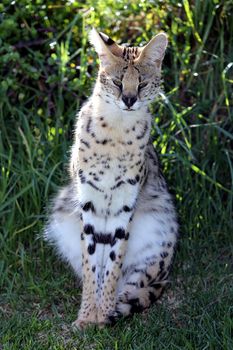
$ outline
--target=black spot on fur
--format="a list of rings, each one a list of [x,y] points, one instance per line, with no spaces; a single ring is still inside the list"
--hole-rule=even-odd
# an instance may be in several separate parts
[[[88,253],[91,255],[94,254],[96,246],[94,242],[93,244],[91,244],[89,245],[87,251],[88,249]]]
[[[162,288],[162,285],[159,283],[155,283],[152,285],[154,289],[158,289]]]
[[[115,237],[112,238],[111,246],[114,246],[117,241]]]
[[[129,238],[129,232],[127,232],[125,236],[125,240],[128,240]]]
[[[163,258],[165,258],[169,255],[168,252],[163,252],[159,255]]]
[[[135,282],[127,282],[127,285],[137,286],[137,283]]]
[[[141,173],[143,169],[143,165],[142,164],[139,170],[139,173]]]
[[[85,182],[95,189],[100,192],[102,192],[104,191],[99,188],[94,184],[90,181]]]
[[[132,211],[132,209],[126,205],[124,206],[123,207],[123,211],[128,212]]]
[[[175,233],[175,228],[173,227],[171,227],[171,232],[174,233]]]
[[[160,281],[164,279],[163,278],[167,275],[167,271],[164,271],[160,274],[159,279]]]
[[[89,117],[86,128],[87,133],[90,133],[91,117],[90,119]]]
[[[144,138],[145,135],[148,129],[148,124],[146,123],[141,133],[142,134],[137,135],[137,137],[136,137],[138,140]]]
[[[90,148],[90,144],[86,141],[82,139],[79,141],[84,144],[87,148]]]
[[[112,187],[111,186],[111,190],[113,190],[119,187],[126,182],[122,181],[119,181],[117,184]]]
[[[119,228],[115,230],[115,238],[121,239],[125,238],[125,230],[121,228]]]
[[[54,208],[56,209],[53,211],[65,211],[65,208],[61,205]]]
[[[162,259],[159,263],[160,269],[163,270],[164,268],[164,261]]]
[[[84,227],[84,233],[89,234],[94,234],[94,227],[92,225],[88,224],[87,223]]]
[[[87,212],[87,211],[91,210],[89,211],[95,212],[95,209],[93,204],[90,200],[89,202],[86,202],[82,207],[83,211]]]
[[[147,280],[149,281],[153,278],[152,277],[150,274],[146,273]]]
[[[151,303],[154,303],[156,300],[157,299],[154,293],[153,292],[149,292],[149,299]]]
[[[128,302],[130,305],[134,305],[139,304],[139,298],[131,298],[133,299],[129,299]]]
[[[83,174],[83,170],[81,169],[79,169],[79,176],[81,183],[85,183],[86,181],[86,179],[84,175]]]
[[[144,286],[144,282],[142,281],[140,281],[140,288],[143,288]]]
[[[96,268],[95,264],[93,267],[92,265],[92,272],[95,272]]]
[[[134,185],[138,182],[134,179],[128,179],[127,182],[132,185]]]
[[[111,234],[110,234],[94,233],[94,239],[96,243],[105,244],[112,244],[112,239],[113,241]]]
[[[128,304],[131,305],[131,313],[137,313],[142,311],[143,310],[143,306],[140,303],[139,298],[133,298],[135,299],[130,299],[128,300]]]
[[[113,251],[111,251],[109,256],[111,257],[109,258],[113,261],[115,261],[116,257],[115,252]]]

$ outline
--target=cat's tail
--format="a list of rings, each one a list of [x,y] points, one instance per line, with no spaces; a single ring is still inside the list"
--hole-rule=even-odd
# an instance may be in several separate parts
[[[155,282],[145,287],[141,287],[133,285],[127,285],[125,291],[119,295],[117,300],[116,307],[114,315],[110,316],[110,320],[113,322],[117,320],[118,318],[122,317],[126,317],[131,315],[142,311],[150,307],[161,295],[168,281],[164,280],[159,282]]]

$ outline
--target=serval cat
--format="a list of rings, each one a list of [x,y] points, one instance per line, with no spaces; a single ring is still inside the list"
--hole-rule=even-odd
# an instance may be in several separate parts
[[[80,330],[91,324],[96,324],[100,327],[111,322],[121,316],[126,316],[149,307],[162,294],[172,263],[177,237],[178,227],[175,209],[159,166],[158,159],[150,139],[150,134],[152,117],[148,109],[148,105],[160,91],[161,67],[167,43],[167,36],[163,33],[156,35],[145,47],[130,47],[120,46],[106,35],[93,29],[90,35],[90,40],[97,52],[100,60],[99,74],[92,95],[79,112],[75,129],[75,135],[70,162],[70,183],[61,189],[54,201],[49,220],[45,230],[45,238],[54,244],[63,258],[70,264],[82,282],[82,299],[78,317],[74,323]]]

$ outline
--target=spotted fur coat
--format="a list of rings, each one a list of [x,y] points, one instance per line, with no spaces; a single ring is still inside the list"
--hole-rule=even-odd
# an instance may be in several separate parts
[[[62,188],[54,200],[52,210],[45,231],[45,238],[54,244],[63,258],[70,263],[78,277],[82,280],[82,299],[78,317],[74,324],[81,329],[90,324],[105,325],[119,317],[148,308],[162,293],[170,270],[177,238],[178,228],[175,209],[164,179],[159,168],[158,159],[150,139],[151,121],[152,117],[148,110],[148,105],[160,91],[161,66],[168,40],[164,33],[158,34],[144,48],[119,46],[107,36],[93,29],[91,33],[91,41],[99,55],[100,69],[93,93],[78,115],[75,130],[75,136],[70,163],[70,182],[66,187]]]

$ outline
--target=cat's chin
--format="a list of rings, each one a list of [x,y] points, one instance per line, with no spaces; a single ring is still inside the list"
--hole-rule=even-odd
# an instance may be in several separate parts
[[[120,109],[125,112],[136,112],[140,110],[141,108],[142,110],[142,106],[133,106],[130,108],[125,107],[127,106],[120,106]]]
[[[129,112],[134,111],[136,111],[136,109],[126,109],[128,108],[122,110]]]
[[[129,112],[130,113],[134,112],[138,112],[144,108],[142,107],[138,107],[134,108],[121,108],[122,111],[126,113]]]

